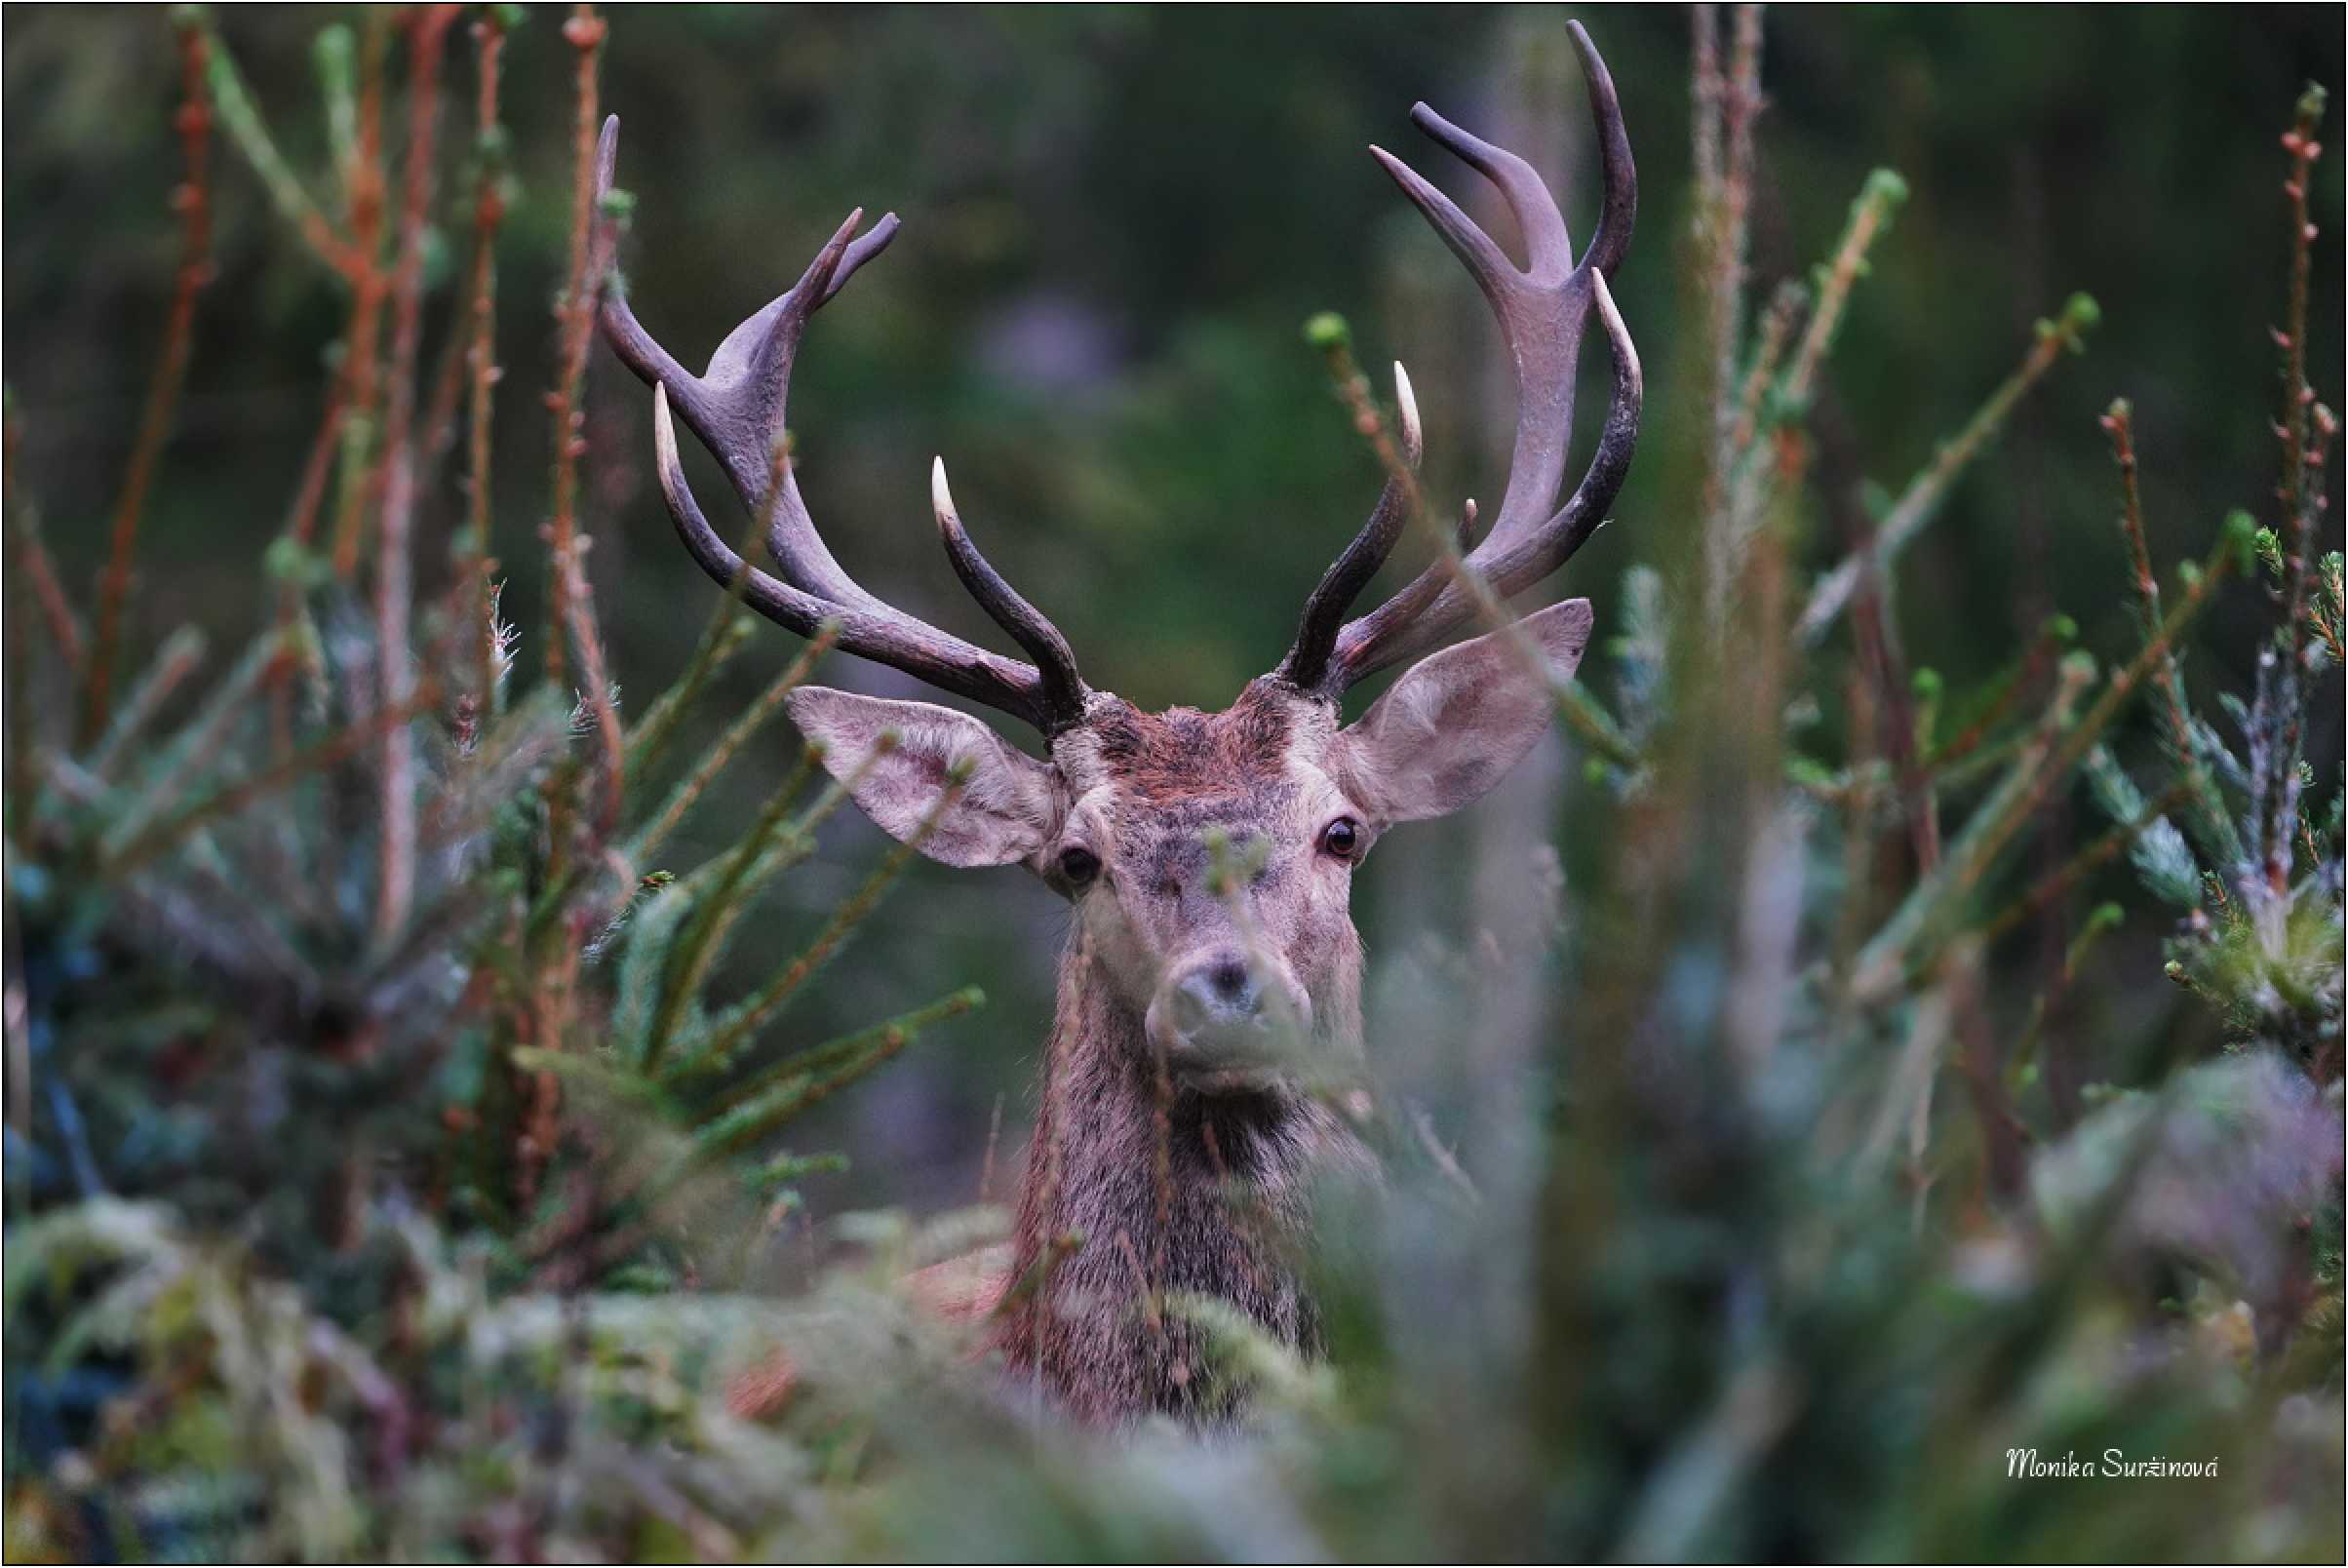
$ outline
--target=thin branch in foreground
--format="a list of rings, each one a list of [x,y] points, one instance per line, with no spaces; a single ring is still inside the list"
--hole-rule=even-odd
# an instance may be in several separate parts
[[[423,250],[431,198],[438,113],[438,72],[447,31],[460,7],[445,4],[422,7],[410,17],[409,135],[391,297],[393,327],[382,459],[384,469],[375,581],[378,702],[395,709],[407,701],[415,680],[411,631],[412,563],[411,534],[417,479],[412,428],[422,330]],[[407,921],[414,891],[416,833],[413,734],[407,725],[393,725],[382,736],[375,923],[376,942],[388,944]]]
[[[2064,352],[2084,352],[2085,334],[2099,321],[2099,311],[2092,297],[2074,294],[2054,321],[2040,321],[2037,337],[2018,368],[1994,391],[1954,439],[1942,447],[1930,464],[1913,478],[1887,514],[1865,549],[1843,562],[1819,582],[1795,628],[1803,645],[1815,645],[1849,603],[1865,572],[1889,564],[1935,517],[1954,481],[1999,431],[2015,405],[2044,376]]]
[[[5,515],[13,569],[22,574],[32,586],[33,597],[71,684],[80,684],[84,647],[81,624],[63,590],[53,560],[40,537],[32,510],[21,494],[20,425],[12,397],[0,418],[4,425],[4,457],[0,457],[0,513]]]
[[[87,746],[104,729],[111,699],[110,689],[140,525],[161,453],[171,434],[193,345],[193,326],[198,297],[212,278],[211,238],[210,143],[213,113],[206,88],[209,35],[198,21],[188,20],[180,24],[181,100],[174,122],[182,148],[183,177],[169,198],[181,222],[181,253],[160,351],[112,518],[108,558],[98,580],[93,647],[86,680],[79,739]]]
[[[242,812],[309,774],[336,764],[365,749],[388,726],[407,724],[427,711],[438,698],[437,687],[427,680],[404,707],[378,710],[341,730],[236,784],[137,837],[106,857],[102,869],[117,878],[154,859],[202,827]]]
[[[2216,864],[2231,865],[2241,858],[2240,839],[2202,760],[2186,697],[2179,661],[2173,651],[2153,670],[2161,697],[2157,728],[2172,766],[2191,788],[2187,817],[2206,854]],[[2122,487],[2121,529],[2129,550],[2141,635],[2154,637],[2163,619],[2160,588],[2151,558],[2143,516],[2132,407],[2127,399],[2115,399],[2099,421],[2109,437]]]

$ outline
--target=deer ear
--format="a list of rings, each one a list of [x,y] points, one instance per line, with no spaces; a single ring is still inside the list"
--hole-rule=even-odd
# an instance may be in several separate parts
[[[1483,796],[1529,752],[1555,715],[1551,684],[1573,676],[1591,634],[1594,615],[1586,599],[1560,603],[1524,617],[1511,632],[1493,633],[1431,654],[1407,670],[1362,718],[1338,735],[1331,754],[1331,775],[1362,808],[1381,824],[1428,818],[1458,810]],[[1521,634],[1542,653],[1549,668],[1546,677],[1530,668],[1507,639]]]
[[[881,829],[934,860],[957,867],[992,866],[1024,861],[1041,849],[1057,830],[1059,786],[1052,768],[1006,744],[984,723],[933,704],[881,699],[821,687],[801,687],[785,699],[794,722],[810,741],[822,745],[822,765],[833,778],[846,784],[858,806]],[[940,812],[938,805],[957,767],[967,769],[961,793]],[[882,735],[893,734],[895,743],[883,749]]]

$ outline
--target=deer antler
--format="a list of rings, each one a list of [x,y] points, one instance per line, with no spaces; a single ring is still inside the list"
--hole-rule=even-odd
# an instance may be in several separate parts
[[[654,389],[655,449],[661,487],[683,542],[704,571],[724,585],[742,579],[744,602],[763,615],[805,637],[826,619],[839,623],[839,647],[1030,723],[1048,738],[1080,722],[1087,693],[1065,638],[986,562],[954,514],[941,460],[933,473],[933,499],[944,544],[960,579],[988,612],[1037,662],[1033,665],[998,656],[883,603],[861,587],[833,558],[805,506],[789,462],[776,460],[796,353],[810,318],[895,237],[898,219],[887,214],[859,238],[862,210],[850,214],[793,288],[737,326],[719,346],[703,375],[693,376],[641,327],[620,290],[607,286],[600,313],[605,336],[624,363]],[[678,452],[671,407],[723,465],[742,504],[767,516],[767,543],[782,577],[749,567],[709,523],[689,490]],[[614,115],[604,124],[598,158],[598,212],[616,170],[618,120]]]
[[[1635,349],[1605,284],[1626,251],[1635,216],[1637,179],[1612,78],[1579,21],[1567,26],[1586,78],[1598,139],[1603,189],[1598,226],[1577,266],[1563,217],[1537,172],[1525,161],[1452,125],[1422,102],[1412,108],[1412,122],[1496,185],[1522,232],[1528,261],[1522,270],[1444,194],[1382,148],[1371,152],[1473,276],[1495,313],[1513,367],[1519,412],[1506,491],[1490,532],[1464,562],[1502,599],[1531,586],[1561,567],[1597,527],[1625,478],[1636,444],[1643,381]],[[1375,610],[1339,625],[1350,604],[1390,554],[1408,513],[1411,488],[1400,474],[1390,480],[1370,519],[1309,599],[1295,643],[1274,675],[1300,689],[1332,699],[1363,677],[1437,644],[1473,613],[1473,602],[1439,562]],[[1614,377],[1613,401],[1589,468],[1562,508],[1550,510],[1562,482],[1573,423],[1574,374],[1583,333],[1593,308],[1607,333]],[[1415,467],[1419,446],[1416,403],[1397,366],[1406,459]]]

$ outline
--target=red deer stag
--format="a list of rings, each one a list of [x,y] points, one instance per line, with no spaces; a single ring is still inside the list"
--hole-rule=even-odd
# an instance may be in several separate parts
[[[1413,123],[1496,186],[1521,234],[1524,267],[1420,175],[1379,148],[1371,152],[1470,272],[1495,313],[1515,375],[1519,413],[1503,504],[1461,573],[1440,560],[1376,609],[1348,620],[1347,611],[1398,543],[1417,491],[1399,472],[1306,603],[1292,648],[1223,712],[1147,712],[1084,683],[1063,634],[991,567],[962,527],[938,465],[931,493],[945,550],[969,592],[1033,663],[986,651],[885,604],[855,582],[827,550],[778,447],[794,360],[808,322],[896,233],[892,215],[859,237],[852,214],[794,287],[735,329],[696,377],[651,338],[616,288],[603,301],[602,329],[620,359],[652,387],[658,476],[686,552],[721,585],[741,578],[746,604],[802,637],[833,621],[840,647],[1036,727],[1047,754],[1037,760],[960,711],[812,687],[794,694],[791,715],[876,824],[951,866],[1025,865],[1076,908],[1016,1224],[1012,1298],[998,1340],[1006,1358],[1078,1417],[1112,1422],[1153,1411],[1212,1417],[1191,1328],[1154,1310],[1152,1292],[1223,1297],[1287,1343],[1311,1348],[1313,1313],[1289,1266],[1314,1169],[1367,1157],[1339,1116],[1278,1066],[1276,1039],[1342,1058],[1359,1051],[1362,950],[1348,910],[1352,872],[1388,826],[1455,811],[1479,798],[1533,746],[1553,717],[1552,682],[1571,677],[1591,632],[1587,601],[1558,603],[1472,640],[1441,647],[1488,603],[1527,590],[1561,567],[1601,522],[1631,462],[1641,404],[1640,366],[1606,284],[1629,242],[1636,201],[1633,160],[1609,74],[1579,24],[1571,28],[1592,103],[1604,190],[1594,234],[1577,265],[1560,211],[1531,165],[1416,105]],[[697,506],[679,463],[673,413],[718,457],[746,507],[762,508],[778,575],[748,568]],[[1611,350],[1614,396],[1591,464],[1561,507],[1579,345],[1594,313]],[[1340,725],[1340,697],[1365,676],[1418,658],[1355,724]],[[1414,467],[1422,445],[1411,388],[1396,367],[1402,448]],[[1216,875],[1217,843],[1253,846],[1242,877]],[[607,189],[616,153],[616,118],[605,128],[601,174]],[[941,811],[950,775],[967,782]]]

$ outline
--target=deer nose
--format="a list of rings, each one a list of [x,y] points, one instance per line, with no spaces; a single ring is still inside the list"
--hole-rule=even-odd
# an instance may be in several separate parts
[[[1174,979],[1172,998],[1175,1025],[1182,1034],[1252,1022],[1262,1011],[1263,994],[1243,955],[1229,951],[1208,955],[1193,961]]]

